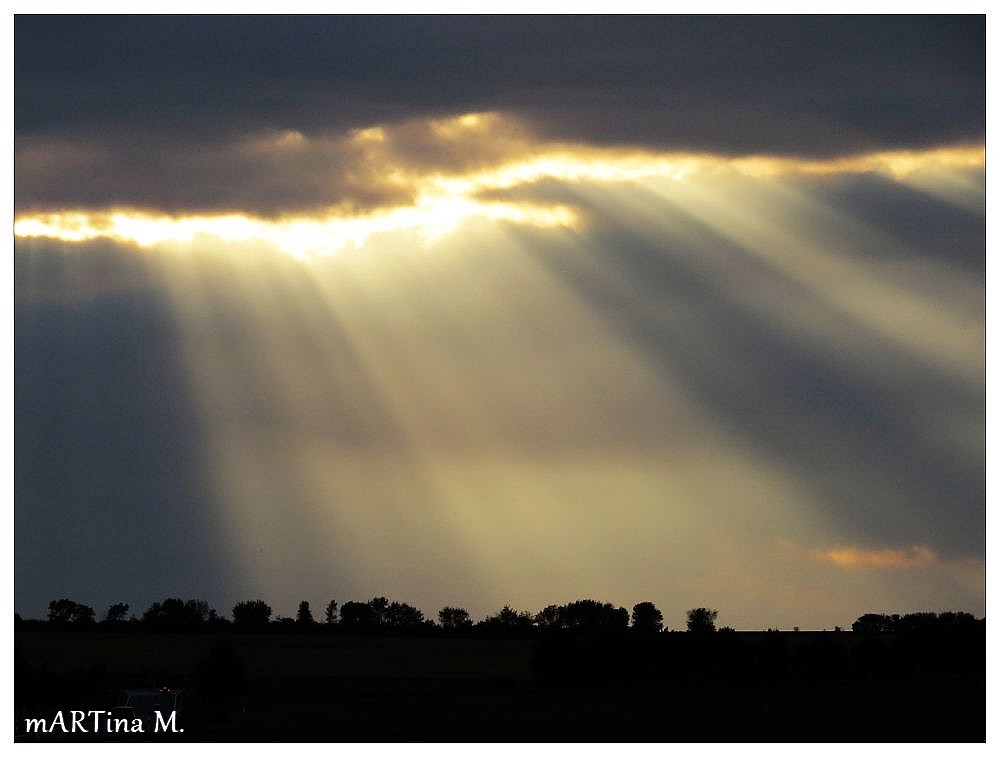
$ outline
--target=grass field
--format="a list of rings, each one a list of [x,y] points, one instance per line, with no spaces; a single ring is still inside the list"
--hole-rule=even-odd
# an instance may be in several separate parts
[[[167,678],[188,679],[195,665],[221,640],[231,643],[246,666],[248,678],[259,685],[279,684],[287,679],[310,684],[317,679],[338,681],[396,679],[469,681],[503,679],[514,681],[531,680],[530,657],[533,641],[525,640],[457,638],[284,634],[177,634],[17,632],[16,643],[26,662],[58,673],[101,666],[117,685],[126,686],[130,680],[145,675],[166,673]]]
[[[692,681],[666,683],[553,685],[535,680],[531,669],[532,639],[520,639],[284,634],[170,634],[28,631],[15,634],[21,665],[56,680],[94,680],[93,686],[187,685],[197,666],[221,640],[230,644],[245,666],[247,686],[221,717],[203,719],[183,737],[201,740],[326,741],[412,740],[447,741],[591,740],[596,741],[769,741],[936,740],[980,741],[985,738],[985,682],[980,678],[808,682],[795,680],[726,682]],[[58,706],[73,705],[64,697]]]

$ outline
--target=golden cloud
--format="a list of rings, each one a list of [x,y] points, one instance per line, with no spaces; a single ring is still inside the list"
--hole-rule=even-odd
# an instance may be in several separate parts
[[[499,113],[474,113],[445,118],[379,125],[334,136],[286,130],[219,147],[209,154],[155,155],[146,168],[157,175],[150,177],[130,159],[119,172],[113,147],[84,153],[56,145],[51,151],[30,143],[17,153],[18,207],[14,222],[16,237],[45,236],[75,242],[104,237],[145,246],[167,242],[188,242],[200,235],[231,241],[257,240],[299,256],[331,253],[351,244],[361,245],[374,233],[407,229],[435,239],[472,215],[542,227],[579,225],[582,213],[572,204],[520,199],[502,193],[544,182],[613,184],[653,179],[723,181],[735,175],[763,182],[778,177],[876,172],[900,182],[914,172],[959,170],[985,165],[985,147],[952,146],[920,151],[881,152],[822,160],[767,156],[728,156],[561,143],[538,138],[525,124]],[[74,192],[86,192],[86,201],[73,205]]]
[[[907,569],[924,567],[938,562],[937,555],[930,549],[924,546],[915,545],[901,548],[868,549],[846,546],[815,550],[814,555],[818,560],[845,568],[900,568]]]

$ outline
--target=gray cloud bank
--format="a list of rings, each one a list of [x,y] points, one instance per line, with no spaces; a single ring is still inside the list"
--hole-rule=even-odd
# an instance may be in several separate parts
[[[327,150],[290,157],[250,155],[239,146],[260,136],[296,129],[311,138],[342,140],[350,129],[474,111],[499,110],[530,126],[538,139],[740,154],[826,155],[983,140],[985,132],[985,23],[983,17],[400,17],[17,17],[15,116],[18,208],[136,204],[175,210],[242,208],[262,213],[340,204],[360,206],[406,198],[404,193],[370,176],[357,152],[326,142]],[[399,141],[400,159],[420,163],[435,149],[423,138]]]

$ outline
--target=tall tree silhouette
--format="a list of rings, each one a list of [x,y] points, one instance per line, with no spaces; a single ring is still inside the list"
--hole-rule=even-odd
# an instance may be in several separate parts
[[[390,603],[388,599],[382,595],[369,600],[368,604],[373,614],[375,624],[381,624],[385,622]]]
[[[299,605],[296,618],[296,622],[302,625],[312,625],[314,621],[311,611],[309,601],[301,601]]]
[[[324,610],[324,621],[328,624],[333,624],[337,622],[338,610],[338,604],[336,600],[330,600]]]

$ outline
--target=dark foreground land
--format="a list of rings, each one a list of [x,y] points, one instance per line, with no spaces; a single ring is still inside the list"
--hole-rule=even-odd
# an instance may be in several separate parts
[[[597,636],[538,634],[509,637],[468,634],[432,635],[261,632],[171,633],[166,631],[16,630],[15,714],[18,732],[24,732],[24,717],[52,717],[57,710],[108,708],[110,692],[117,689],[167,686],[184,689],[179,719],[184,733],[20,735],[18,740],[405,741],[985,741],[985,638],[900,638],[890,634],[738,632],[699,637],[684,633]]]

